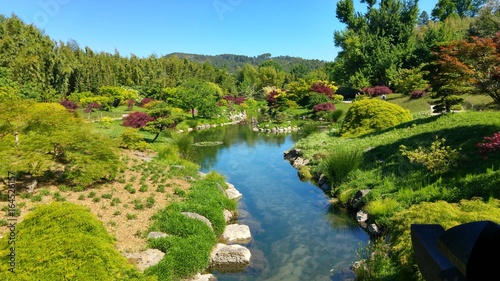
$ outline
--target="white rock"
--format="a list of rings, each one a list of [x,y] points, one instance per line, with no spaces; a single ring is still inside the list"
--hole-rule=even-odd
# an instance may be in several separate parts
[[[235,199],[239,199],[243,196],[242,195],[235,187],[235,186],[229,183],[226,183],[228,187],[225,191],[228,198],[232,200]]]
[[[250,229],[247,225],[231,224],[232,225],[227,225],[221,237],[223,241],[227,244],[246,244],[250,242],[252,238],[251,234]]]

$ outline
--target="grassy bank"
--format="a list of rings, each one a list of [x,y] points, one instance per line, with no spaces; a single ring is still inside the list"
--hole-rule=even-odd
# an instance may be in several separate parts
[[[311,170],[313,174],[330,174],[332,180],[332,196],[337,197],[341,205],[348,206],[357,191],[365,189],[371,190],[363,200],[362,208],[370,215],[370,221],[377,223],[383,230],[383,237],[374,245],[360,250],[360,258],[373,257],[366,262],[367,266],[358,270],[359,278],[363,280],[422,280],[413,258],[409,233],[411,223],[438,223],[447,228],[466,222],[486,219],[500,222],[500,153],[493,153],[485,160],[475,145],[482,142],[484,137],[491,136],[500,130],[500,111],[483,112],[470,111],[431,117],[427,104],[423,106],[422,101],[410,102],[406,99],[396,97],[390,101],[412,109],[413,116],[418,118],[389,129],[353,138],[342,138],[336,129],[314,134],[296,143],[296,148],[300,148],[304,157],[312,159]]]

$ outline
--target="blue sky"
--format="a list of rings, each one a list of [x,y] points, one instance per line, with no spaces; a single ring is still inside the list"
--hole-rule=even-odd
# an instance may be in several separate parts
[[[210,55],[225,54],[234,54],[252,56],[269,53],[273,56],[287,55],[309,59],[333,61],[338,51],[333,44],[333,31],[346,28],[335,17],[336,0],[154,0],[0,0],[0,13],[8,17],[13,13],[29,24],[33,23],[54,40],[63,41],[75,40],[81,47],[87,46],[98,52],[102,51],[112,53],[117,49],[122,56],[136,55],[140,57],[146,57],[152,54],[160,56],[175,52],[193,53]],[[437,0],[420,0],[420,8],[430,13]],[[362,5],[357,11],[364,12],[366,7]]]

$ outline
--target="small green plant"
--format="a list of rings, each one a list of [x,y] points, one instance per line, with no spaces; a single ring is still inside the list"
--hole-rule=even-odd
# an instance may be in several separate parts
[[[146,184],[142,184],[139,190],[141,192],[147,192],[148,190],[148,188]]]
[[[66,199],[66,198],[62,196],[59,192],[55,192],[53,195],[54,199],[57,201],[65,201]]]
[[[85,200],[85,197],[82,193],[80,196],[79,194],[78,200]]]
[[[428,170],[432,173],[437,174],[443,174],[449,172],[457,167],[460,156],[457,149],[453,149],[449,146],[445,146],[444,143],[447,140],[443,138],[439,139],[436,135],[436,140],[431,144],[430,148],[425,148],[419,147],[413,151],[408,151],[406,146],[402,145],[399,147],[401,154],[409,159],[410,163],[414,162],[422,165]]]
[[[40,195],[42,196],[46,196],[50,195],[50,191],[47,189],[41,189],[39,192]]]
[[[151,196],[147,198],[147,200],[146,207],[148,208],[152,208],[154,206],[155,202],[155,200],[153,196]]]
[[[93,191],[91,192],[86,196],[89,198],[94,198],[96,195],[97,194]]]
[[[113,213],[114,216],[118,216],[121,215],[121,211],[118,210]]]
[[[113,226],[111,227],[116,227],[117,225],[118,224],[114,221],[110,221],[109,223],[108,221],[108,225]]]
[[[111,199],[112,198],[112,194],[110,193],[105,193],[107,194],[103,194],[102,193],[101,198],[106,199]]]
[[[100,202],[101,198],[99,197],[95,197],[91,200],[95,203],[96,203]]]
[[[38,202],[42,201],[42,195],[40,194],[35,195],[31,196],[31,201],[34,202]]]
[[[135,190],[132,186],[132,184],[128,184],[126,185],[125,185],[124,189],[128,191],[128,192],[132,194],[136,193],[136,188]]]
[[[65,185],[59,185],[58,188],[61,192],[66,192],[71,190],[70,187],[69,187]]]
[[[111,206],[115,206],[120,203],[121,203],[120,199],[118,198],[113,198],[110,204]]]
[[[134,209],[137,210],[143,210],[144,208],[144,204],[141,202],[142,201],[138,199],[134,199],[132,203],[134,204]]]
[[[7,220],[3,219],[0,219],[0,227],[7,226],[8,224]]]
[[[136,214],[132,214],[128,213],[126,216],[127,220],[133,220],[137,219],[137,215]]]
[[[159,184],[156,190],[157,192],[164,193],[165,191],[165,186],[164,184],[160,184],[160,186]]]
[[[31,196],[31,194],[29,193],[22,193],[20,197],[24,199],[29,199]]]
[[[178,187],[174,188],[174,194],[178,196],[183,197],[186,195],[186,191]]]

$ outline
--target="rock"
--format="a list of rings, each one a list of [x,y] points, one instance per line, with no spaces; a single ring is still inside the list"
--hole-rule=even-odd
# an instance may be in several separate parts
[[[199,170],[198,175],[202,178],[203,178],[207,175],[206,174],[200,171]]]
[[[221,238],[224,243],[228,244],[246,244],[250,242],[252,238],[251,234],[250,229],[247,225],[231,224],[232,225],[227,225],[223,233]]]
[[[369,189],[363,189],[365,190],[361,190],[357,191],[357,192],[351,202],[351,206],[356,209],[362,207],[362,198],[368,194],[371,190]]]
[[[190,279],[186,279],[185,281],[215,281],[218,279],[212,274],[201,274],[199,273]]]
[[[149,249],[145,251],[140,253],[131,253],[125,254],[125,257],[129,259],[139,270],[143,271],[148,268],[157,264],[162,260],[165,254],[159,250],[155,249]]]
[[[362,226],[364,228],[368,227],[367,226],[366,222],[368,219],[368,213],[362,210],[359,210],[356,215],[356,219],[360,226]]]
[[[216,270],[222,273],[241,272],[249,265],[251,257],[251,252],[247,248],[240,245],[227,245],[218,243],[211,253],[210,262],[210,267],[212,270]]]
[[[299,168],[308,164],[309,164],[310,160],[309,159],[305,159],[301,157],[297,157],[293,162],[293,164],[292,164],[294,168]]]
[[[324,183],[320,185],[320,188],[325,192],[330,191],[331,189],[331,184],[327,182],[324,182]]]
[[[301,149],[296,148],[284,152],[284,159],[293,160],[294,160],[301,155]]]
[[[213,230],[213,227],[211,222],[205,217],[201,215],[195,213],[187,212],[180,213],[190,218],[196,219],[201,221],[203,222]]]
[[[228,223],[232,220],[233,220],[234,216],[235,216],[234,213],[228,210],[224,210],[223,215],[225,219],[225,222]]]
[[[165,233],[161,232],[150,232],[147,237],[149,239],[156,239],[163,238],[169,236]]]
[[[367,229],[369,233],[373,236],[378,236],[380,235],[380,231],[378,227],[375,223],[368,225]]]
[[[331,280],[338,281],[355,281],[356,279],[356,275],[354,271],[352,269],[348,268],[344,268],[341,272],[334,274],[331,278]]]
[[[228,198],[232,200],[235,199],[240,199],[242,196],[242,194],[234,187],[235,186],[229,183],[226,183],[228,187],[225,191],[226,194]]]
[[[323,174],[321,174],[318,179],[318,185],[321,186],[327,181],[326,176]]]

